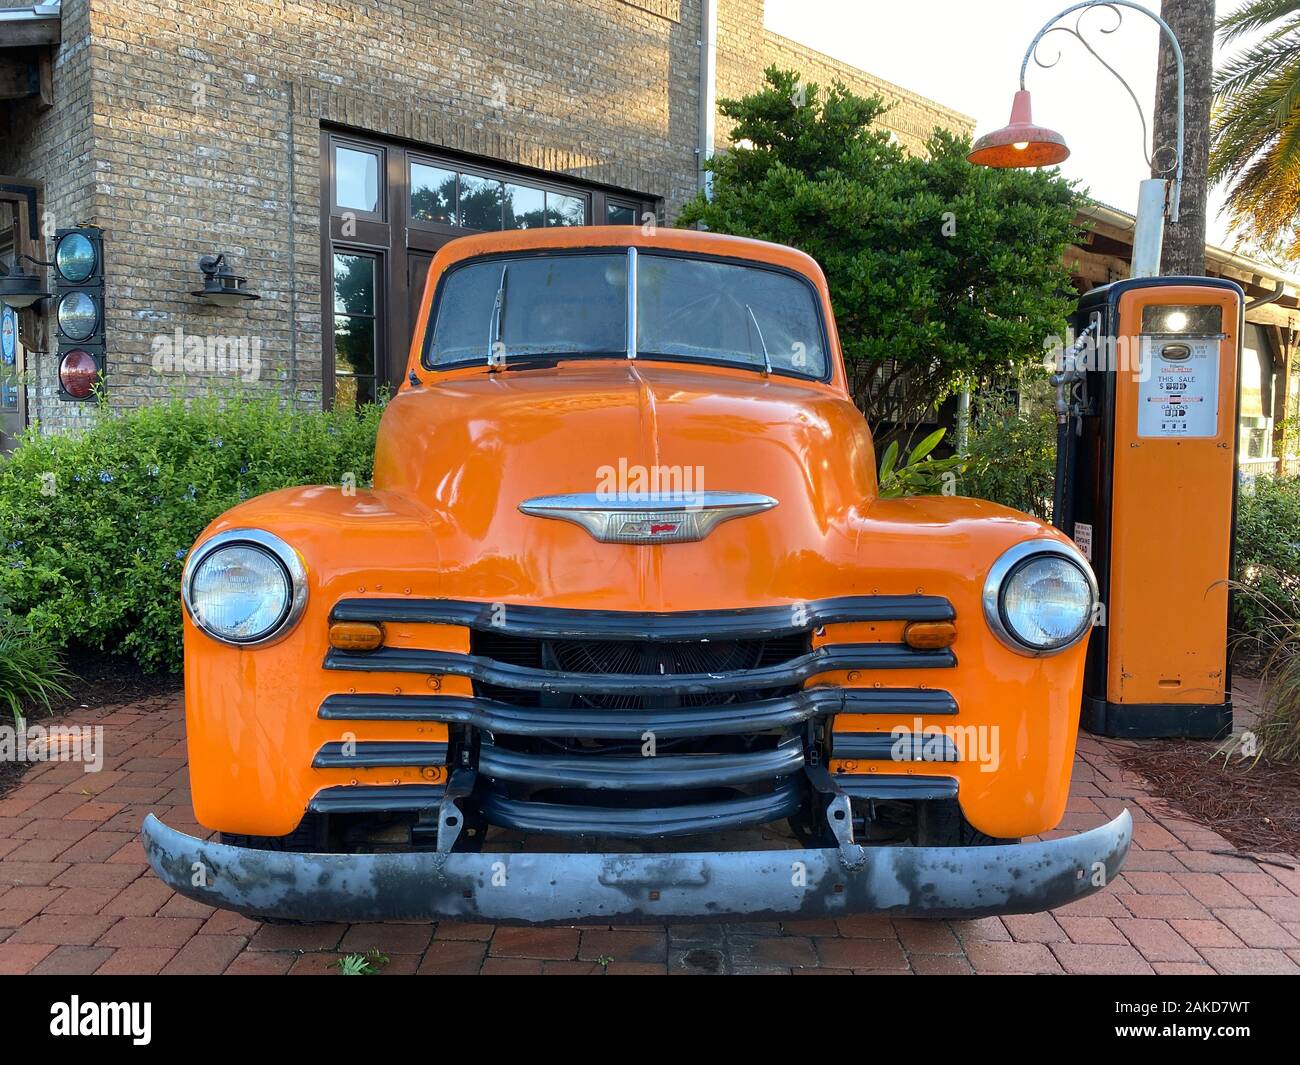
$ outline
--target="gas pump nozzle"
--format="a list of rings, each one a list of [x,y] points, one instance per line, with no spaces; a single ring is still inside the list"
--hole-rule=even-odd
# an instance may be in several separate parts
[[[1078,356],[1084,351],[1099,327],[1099,319],[1093,319],[1071,345],[1062,354],[1061,370],[1051,375],[1049,379],[1056,389],[1056,398],[1055,407],[1058,425],[1063,425],[1068,422],[1070,411],[1070,395],[1073,384],[1084,379],[1084,372],[1077,367]]]

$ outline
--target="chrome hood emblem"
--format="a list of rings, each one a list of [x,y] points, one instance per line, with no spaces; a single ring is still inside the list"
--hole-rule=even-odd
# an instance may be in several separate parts
[[[763,512],[777,506],[777,500],[762,494],[713,491],[690,493],[648,493],[609,498],[596,492],[534,497],[519,504],[519,511],[534,516],[567,521],[585,528],[598,542],[622,544],[662,544],[700,541],[719,524],[730,519]]]

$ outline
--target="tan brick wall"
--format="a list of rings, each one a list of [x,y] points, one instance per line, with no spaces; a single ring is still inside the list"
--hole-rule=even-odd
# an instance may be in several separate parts
[[[90,85],[94,45],[90,36],[89,0],[63,0],[62,45],[55,51],[53,81],[54,107],[42,110],[26,100],[9,106],[7,119],[0,108],[0,172],[43,183],[45,216],[41,221],[42,232],[52,237],[55,228],[74,225],[92,216],[94,183]],[[29,416],[45,419],[51,428],[63,428],[75,423],[84,412],[54,399],[57,386],[54,359],[46,353],[28,351],[28,387]],[[36,254],[42,258],[50,257],[52,241]]]
[[[318,403],[321,384],[320,257],[320,131],[322,122],[565,174],[661,198],[668,218],[696,191],[700,0],[396,0],[359,4],[267,0],[218,4],[193,0],[68,0],[55,80],[56,109],[38,115],[28,104],[15,105],[11,134],[0,133],[0,167],[42,180],[58,226],[89,220],[107,230],[107,325],[111,402],[124,406],[202,388],[211,380],[156,372],[150,345],[179,328],[189,335],[250,337],[260,345],[265,368],[260,384],[306,404]],[[832,74],[901,102],[889,120],[910,145],[937,123],[967,128],[970,121],[762,30],[762,0],[721,0],[719,30],[719,96],[755,88],[767,62],[796,67],[818,81]],[[188,294],[201,283],[197,259],[223,250],[263,299],[231,310],[208,306]],[[40,360],[41,383],[31,411],[52,429],[75,423],[80,408],[53,399],[53,358]]]
[[[891,107],[881,119],[881,124],[896,134],[900,143],[910,151],[919,152],[936,126],[970,134],[974,129],[975,119],[765,29],[763,22],[764,0],[721,0],[718,21],[718,99],[740,97],[762,86],[763,72],[770,65],[799,72],[805,81],[827,87],[836,79],[861,95],[879,95]],[[715,146],[720,149],[728,146],[729,120],[718,118]]]
[[[86,37],[87,5],[93,45],[89,89],[58,71],[59,109],[16,132],[15,142],[30,146],[12,166],[47,183],[56,212],[106,228],[107,308],[111,402],[125,406],[204,386],[205,381],[155,372],[150,348],[159,335],[246,336],[258,342],[267,369],[259,383],[313,404],[320,393],[319,135],[322,121],[562,173],[655,195],[674,208],[696,188],[693,149],[697,107],[697,2],[628,4],[620,0],[483,2],[408,0],[367,4],[256,2],[213,4],[187,0],[85,0],[70,5],[65,41]],[[198,256],[224,250],[263,299],[235,309],[209,307],[188,294],[200,284]],[[43,389],[32,398],[33,413],[53,428],[72,423],[79,410]],[[54,124],[94,139],[75,182]],[[74,43],[60,50],[63,68]],[[507,106],[493,106],[500,87]]]

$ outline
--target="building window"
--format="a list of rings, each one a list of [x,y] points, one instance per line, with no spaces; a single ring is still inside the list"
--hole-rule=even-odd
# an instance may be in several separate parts
[[[504,209],[504,229],[516,229],[539,228],[545,224],[545,214],[546,194],[542,189],[524,185],[507,183],[504,187],[503,205]]]
[[[1291,371],[1287,403],[1286,458],[1300,457],[1300,364]]]
[[[620,202],[612,199],[607,199],[606,218],[606,224],[613,225],[635,225],[639,222],[636,205]]]
[[[383,151],[336,141],[333,147],[334,156],[333,177],[333,199],[335,208],[371,217],[382,217]]]
[[[581,226],[586,224],[586,202],[584,198],[547,192],[546,197],[546,217],[548,226]]]
[[[412,221],[432,223],[481,232],[549,226],[576,226],[588,224],[588,196],[560,192],[533,185],[413,161],[410,165],[409,215]]]
[[[380,357],[378,318],[379,259],[374,255],[336,251],[333,257],[333,340],[336,407],[354,408],[375,398],[377,373]]]
[[[460,176],[460,202],[459,225],[463,228],[481,231],[500,230],[502,225],[503,182],[462,172]]]
[[[1267,459],[1272,457],[1273,405],[1274,374],[1270,346],[1263,330],[1257,324],[1247,323],[1243,334],[1241,350],[1240,397],[1240,458],[1245,459]]]
[[[410,217],[415,220],[455,226],[457,217],[457,177],[456,172],[414,161],[410,165]]]

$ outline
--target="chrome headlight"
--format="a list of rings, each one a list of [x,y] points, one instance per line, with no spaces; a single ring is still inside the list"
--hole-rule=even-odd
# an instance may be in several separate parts
[[[1092,569],[1078,551],[1058,542],[1042,540],[1021,543],[1008,550],[993,564],[984,587],[983,601],[986,618],[995,635],[1010,648],[1022,654],[1041,655],[1062,651],[1082,639],[1090,628],[1094,607],[1100,597]]]
[[[258,529],[225,530],[207,540],[190,554],[182,578],[183,603],[196,626],[217,641],[242,646],[266,644],[285,635],[299,619],[307,602],[306,571],[297,553],[277,536]]]

